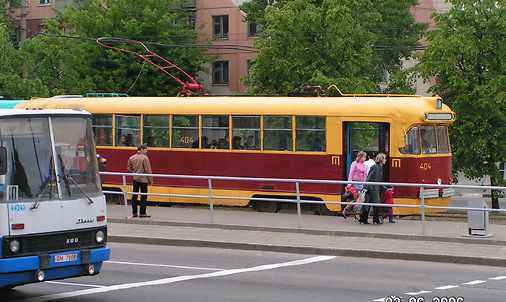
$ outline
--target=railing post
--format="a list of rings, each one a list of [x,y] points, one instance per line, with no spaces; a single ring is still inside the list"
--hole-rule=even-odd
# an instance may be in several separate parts
[[[301,228],[301,207],[300,203],[301,203],[300,195],[299,182],[296,182],[296,189],[297,203],[297,207],[298,223],[298,227]]]
[[[214,223],[213,208],[213,203],[212,186],[212,181],[209,177],[208,181],[209,191],[209,201],[210,209],[211,223]]]
[[[122,175],[123,187],[123,196],[125,207],[125,217],[129,217],[131,215],[128,215],[127,195],[126,180],[126,175]]]
[[[421,207],[422,225],[422,234],[425,235],[426,235],[425,220],[425,212],[424,195],[424,187],[422,187],[420,188],[421,196]]]

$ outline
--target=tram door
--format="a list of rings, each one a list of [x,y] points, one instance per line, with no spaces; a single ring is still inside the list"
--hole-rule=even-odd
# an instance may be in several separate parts
[[[356,122],[346,122],[344,125],[344,147],[346,166],[344,179],[348,179],[351,164],[356,158],[358,151],[365,151],[369,155],[374,153],[374,156],[382,152],[387,155],[387,163],[383,168],[383,181],[389,181],[389,148],[390,126],[388,123]]]

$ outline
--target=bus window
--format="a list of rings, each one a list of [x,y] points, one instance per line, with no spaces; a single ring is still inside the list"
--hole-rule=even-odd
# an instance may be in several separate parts
[[[263,128],[264,134],[264,138],[263,146],[264,150],[293,151],[292,126],[292,117],[280,116],[264,116],[264,123]]]
[[[174,115],[172,122],[172,148],[192,148],[193,144],[198,141],[199,133],[199,116]]]
[[[436,154],[437,152],[437,144],[435,131],[435,127],[433,126],[420,126],[420,130],[422,145],[422,154]]]
[[[145,144],[149,147],[169,147],[170,127],[170,115],[144,115],[143,122],[143,140]]]
[[[307,151],[322,152],[326,151],[326,117],[296,117],[296,151]]]
[[[122,135],[126,136],[126,141],[120,143],[116,141],[116,146],[138,146],[140,139],[140,116],[115,115],[115,124],[116,138],[119,139]]]
[[[450,147],[448,134],[448,130],[447,126],[443,125],[436,126],[436,127],[438,142],[438,152],[441,154],[445,154],[450,153]]]
[[[95,144],[98,146],[112,146],[113,144],[112,116],[113,115],[104,115],[98,114],[93,116],[93,126],[95,137]]]
[[[251,150],[260,150],[260,116],[233,116],[232,119],[232,129],[233,137],[240,136],[240,145],[242,149]]]
[[[419,127],[415,126],[410,129],[406,135],[405,147],[400,148],[400,152],[404,154],[420,154],[420,140]]]
[[[200,146],[203,148],[218,148],[218,141],[220,140],[224,141],[226,136],[228,138],[229,130],[229,115],[214,115],[212,116],[202,116],[202,136],[207,138],[209,146]],[[227,150],[229,148],[225,146]]]

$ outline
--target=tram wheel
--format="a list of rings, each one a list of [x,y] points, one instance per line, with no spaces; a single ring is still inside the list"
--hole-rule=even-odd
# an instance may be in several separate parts
[[[264,212],[275,213],[278,211],[279,207],[279,206],[278,202],[272,201],[260,201],[256,200],[258,201],[254,201],[253,208],[258,212]]]
[[[318,213],[323,216],[335,216],[339,213],[336,211],[332,211],[327,208],[326,204],[318,204]]]

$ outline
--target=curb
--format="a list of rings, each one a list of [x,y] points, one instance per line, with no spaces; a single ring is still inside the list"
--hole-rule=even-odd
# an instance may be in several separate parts
[[[479,237],[474,238],[464,237],[460,238],[454,237],[444,237],[420,235],[408,235],[385,233],[356,232],[350,231],[336,231],[309,229],[251,226],[231,225],[225,224],[203,223],[176,222],[149,220],[136,220],[120,218],[108,218],[108,222],[117,223],[162,226],[170,226],[194,228],[206,228],[232,230],[256,231],[263,232],[292,233],[298,234],[315,235],[343,237],[381,238],[384,239],[410,240],[417,241],[442,242],[455,243],[506,246],[506,240],[501,240]]]
[[[468,256],[463,256],[441,255],[394,252],[376,251],[356,249],[325,248],[311,247],[289,246],[265,244],[247,243],[238,243],[184,239],[148,238],[144,237],[122,236],[108,236],[108,242],[144,244],[191,247],[200,247],[259,251],[288,253],[320,255],[373,258],[398,260],[417,261],[435,262],[440,263],[467,264],[493,266],[506,267],[506,259],[494,258],[488,258]]]

